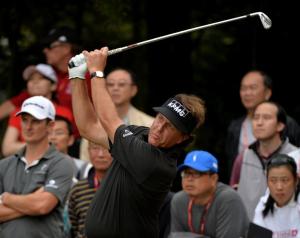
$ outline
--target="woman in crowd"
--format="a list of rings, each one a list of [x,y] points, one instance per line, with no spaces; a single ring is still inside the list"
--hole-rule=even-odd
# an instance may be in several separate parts
[[[269,190],[260,200],[256,208],[253,222],[272,231],[273,233],[273,237],[283,237],[287,238],[292,237],[300,237],[300,206],[299,191],[297,171],[297,166],[293,158],[287,155],[279,154],[268,162],[267,169],[267,182]]]

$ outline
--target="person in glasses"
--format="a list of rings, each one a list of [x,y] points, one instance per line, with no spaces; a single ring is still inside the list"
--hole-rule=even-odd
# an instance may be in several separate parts
[[[188,237],[188,234],[194,234],[196,238],[198,235],[219,238],[227,238],[240,237],[245,235],[248,228],[249,222],[246,210],[241,199],[235,190],[228,186],[218,181],[218,162],[216,158],[208,152],[200,150],[195,150],[188,153],[185,158],[184,163],[178,167],[178,171],[181,172],[183,190],[175,194],[171,202],[171,230],[170,237],[176,237],[176,233],[180,233],[181,237]]]
[[[299,237],[300,233],[300,215],[299,180],[297,174],[297,165],[293,158],[284,154],[278,154],[270,160],[267,166],[267,172],[266,177],[269,191],[260,200],[255,210],[255,215],[253,221],[254,223],[270,230],[273,232],[273,237],[284,237],[288,238],[293,237]]]
[[[225,146],[226,150],[226,154],[228,162],[228,172],[231,172],[235,161],[256,139],[253,130],[252,122],[255,108],[261,102],[270,100],[273,90],[273,81],[271,77],[265,71],[254,69],[247,72],[242,78],[240,84],[240,88],[239,92],[242,106],[246,109],[246,114],[238,118],[231,121],[229,126],[227,130],[227,137]],[[298,124],[294,118],[287,116],[286,126],[283,132],[284,136],[289,138],[290,143],[297,146],[300,146],[300,128]]]
[[[153,122],[154,118],[133,106],[132,101],[138,92],[139,88],[138,81],[136,75],[131,70],[124,68],[119,67],[115,68],[108,73],[105,79],[107,89],[116,107],[118,115],[123,121],[126,125],[130,125],[145,126],[150,127]],[[89,161],[88,144],[88,140],[82,138],[80,148],[80,159]]]
[[[71,226],[71,238],[85,238],[85,224],[87,212],[89,207],[96,192],[101,186],[104,177],[112,163],[113,159],[108,149],[102,146],[92,142],[88,140],[88,150],[91,163],[93,167],[89,170],[87,178],[80,180],[75,184],[70,193],[69,206],[68,208]]]

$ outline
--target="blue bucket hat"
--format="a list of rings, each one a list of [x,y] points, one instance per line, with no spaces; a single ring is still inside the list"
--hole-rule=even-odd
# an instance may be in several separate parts
[[[178,170],[181,171],[186,168],[190,168],[200,172],[209,172],[218,173],[218,162],[217,160],[213,155],[208,152],[199,150],[195,150],[188,153],[185,158],[184,163],[178,166]]]

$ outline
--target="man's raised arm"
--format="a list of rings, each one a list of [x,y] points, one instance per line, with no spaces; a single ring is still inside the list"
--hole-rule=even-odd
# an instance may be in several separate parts
[[[118,115],[116,108],[106,88],[105,80],[103,76],[97,76],[97,73],[92,79],[91,86],[92,84],[92,97],[95,108],[97,115],[100,120],[102,125],[110,139],[113,143],[116,129],[123,124],[123,122]],[[99,50],[95,50],[90,52],[84,51],[83,53],[85,57],[87,64],[88,69],[92,76],[96,72],[103,72],[105,68],[108,54],[108,47],[104,47]]]
[[[86,86],[85,77],[87,69],[87,65],[83,62],[78,66],[73,68],[69,68],[69,77],[71,81],[72,93],[72,104],[75,121],[81,135],[82,136],[89,140],[102,145],[108,148],[107,136],[97,116],[93,106],[88,95],[87,84]],[[71,59],[74,60],[76,56]]]

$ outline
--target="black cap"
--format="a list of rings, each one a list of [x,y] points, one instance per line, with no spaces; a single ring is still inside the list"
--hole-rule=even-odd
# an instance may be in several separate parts
[[[197,124],[197,120],[192,114],[189,109],[184,106],[181,102],[174,98],[169,98],[163,105],[159,107],[153,107],[154,111],[158,112],[165,116],[176,128],[184,133],[189,134],[194,130]]]
[[[55,28],[50,30],[47,36],[43,41],[44,44],[48,46],[52,43],[56,41],[63,42],[61,43],[79,44],[79,38],[75,31],[72,29],[68,27],[58,27],[60,28]]]

